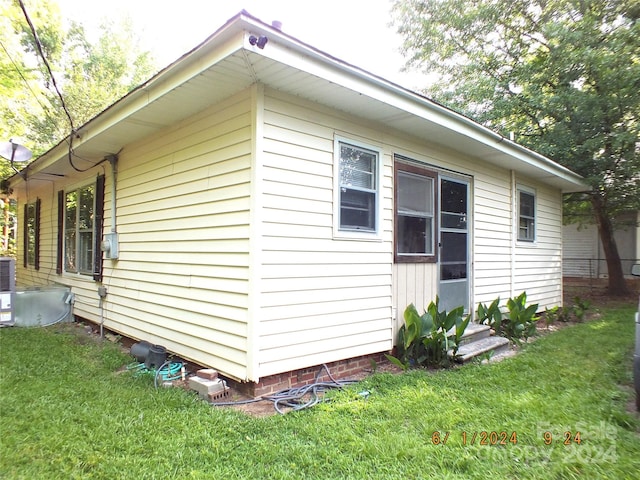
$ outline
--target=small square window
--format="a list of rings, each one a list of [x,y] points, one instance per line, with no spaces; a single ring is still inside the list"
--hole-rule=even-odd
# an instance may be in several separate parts
[[[378,152],[350,144],[339,142],[339,229],[350,231],[377,232],[378,227],[377,223],[378,195],[378,182],[379,156]]]

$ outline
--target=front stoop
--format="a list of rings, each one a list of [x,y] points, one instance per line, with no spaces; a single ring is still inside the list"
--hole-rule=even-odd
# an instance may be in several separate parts
[[[490,338],[490,328],[488,325],[484,325],[476,323],[469,323],[462,336],[460,340],[460,346],[468,344],[486,338]]]
[[[465,363],[477,357],[492,351],[492,359],[505,355],[510,351],[510,344],[509,340],[503,337],[495,336],[490,336],[490,326],[470,323],[462,336],[455,360],[461,363]],[[452,357],[452,351],[450,351],[448,356]]]
[[[510,341],[504,337],[494,336],[469,343],[460,347],[459,348],[456,357],[456,361],[463,363],[465,363],[474,358],[489,352],[493,352],[492,358],[509,350]]]

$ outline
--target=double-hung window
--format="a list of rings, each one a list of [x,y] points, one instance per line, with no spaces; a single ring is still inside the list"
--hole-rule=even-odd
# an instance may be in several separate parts
[[[92,275],[94,280],[102,281],[102,254],[100,248],[102,236],[104,205],[104,175],[99,175],[95,183],[72,190],[58,192],[58,238],[57,271],[60,275],[62,272],[77,273],[84,275]]]
[[[535,242],[535,227],[536,207],[535,194],[532,190],[518,188],[518,240],[526,242]]]
[[[435,248],[435,197],[436,174],[422,168],[396,163],[395,171],[396,185],[395,205],[396,261],[401,262],[432,262],[436,261]]]
[[[379,161],[380,153],[374,150],[340,141],[337,147],[339,174],[339,197],[338,230],[345,231],[376,233],[378,229]]]
[[[27,267],[28,265],[33,266],[36,270],[39,269],[39,255],[40,233],[40,214],[41,202],[38,198],[36,202],[25,205],[24,224],[24,266]]]
[[[94,236],[95,187],[90,185],[71,191],[67,191],[65,197],[65,271],[74,273],[93,274]]]

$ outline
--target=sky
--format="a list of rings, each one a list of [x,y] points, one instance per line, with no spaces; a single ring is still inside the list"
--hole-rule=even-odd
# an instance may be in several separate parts
[[[104,1],[86,0],[57,0],[62,12],[63,18],[72,19],[83,24],[90,34],[105,18],[117,21],[130,17],[139,34],[142,48],[151,51],[160,68],[171,63],[200,43],[243,9],[266,23],[276,20],[282,22],[282,30],[301,41],[344,61],[410,89],[417,90],[425,88],[426,76],[416,73],[401,73],[405,61],[399,51],[402,40],[390,24],[391,0],[323,0],[317,1],[297,0],[108,0]]]

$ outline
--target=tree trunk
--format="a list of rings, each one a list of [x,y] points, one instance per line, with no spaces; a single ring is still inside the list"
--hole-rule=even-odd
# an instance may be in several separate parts
[[[628,295],[630,291],[625,280],[620,257],[614,235],[614,229],[611,219],[606,212],[603,203],[603,198],[596,194],[591,197],[598,228],[599,236],[601,240],[606,259],[608,274],[608,292],[610,295],[621,296]]]

